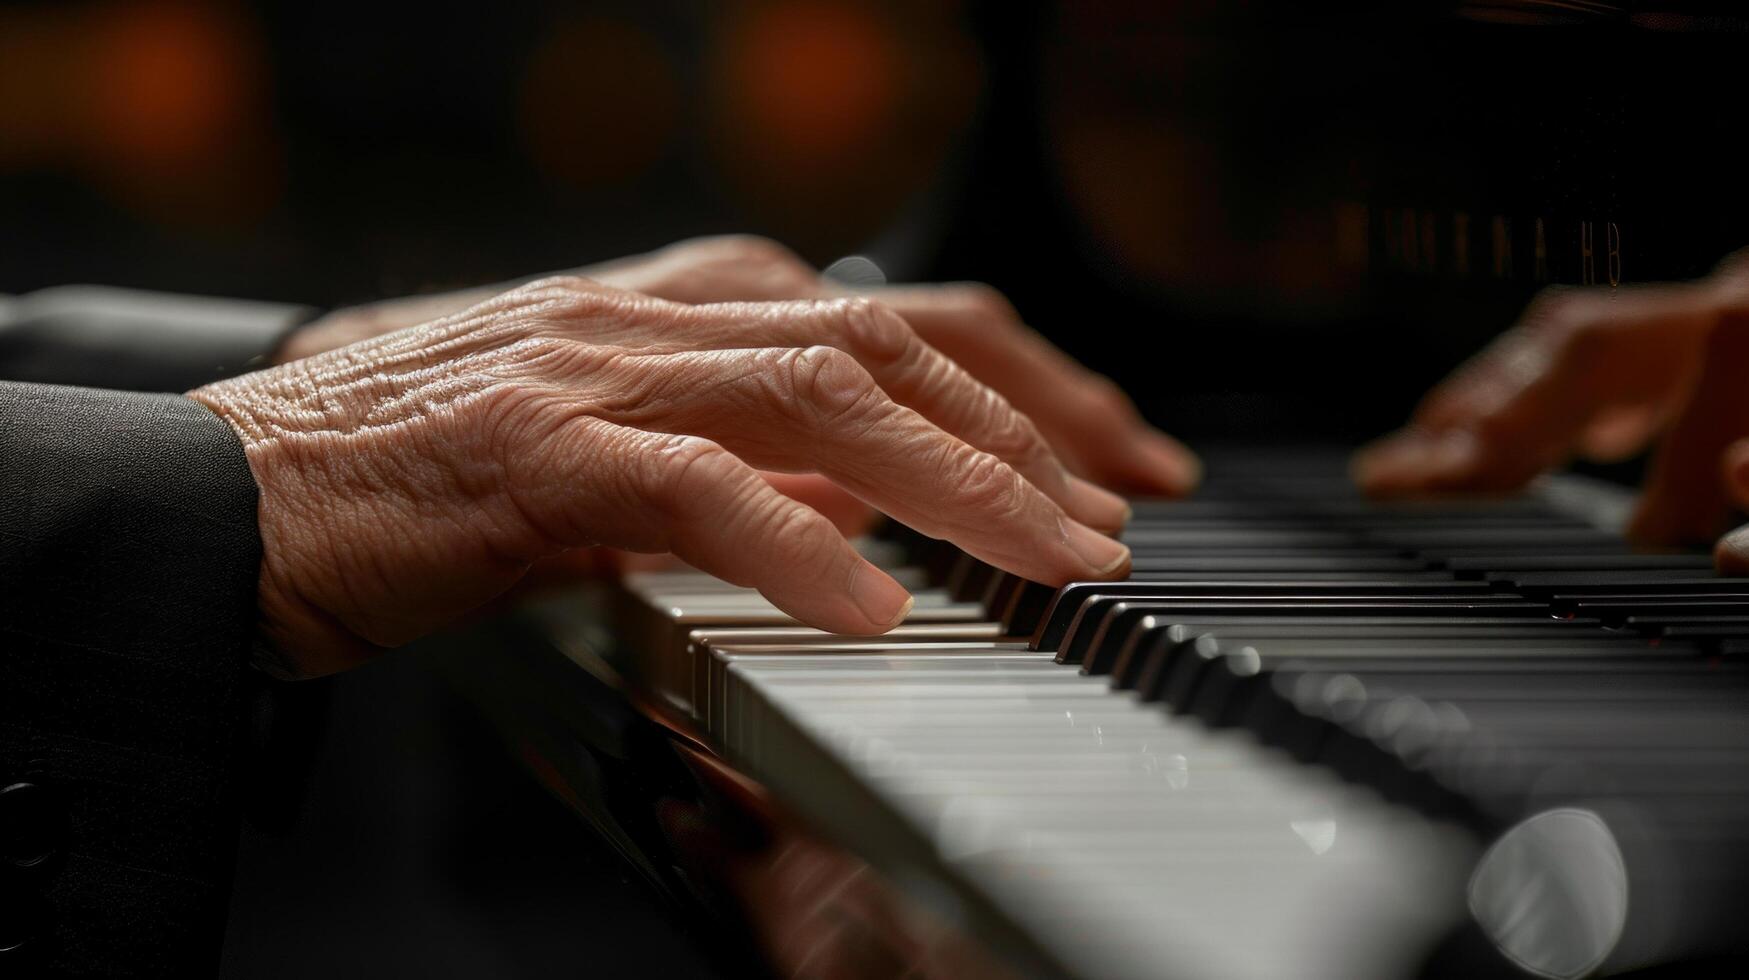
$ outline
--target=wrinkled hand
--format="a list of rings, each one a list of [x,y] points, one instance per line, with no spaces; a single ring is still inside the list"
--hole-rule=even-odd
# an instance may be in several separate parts
[[[818,473],[895,518],[1019,575],[1048,583],[1125,574],[1128,550],[1089,525],[1116,530],[1128,513],[1121,499],[1067,474],[1029,420],[926,343],[894,312],[869,299],[684,306],[578,279],[552,279],[517,289],[451,317],[191,392],[238,431],[260,490],[262,631],[282,673],[301,676],[336,670],[449,622],[514,585],[536,559],[596,543],[642,552],[670,552],[728,581],[755,587],[780,608],[806,624],[839,632],[878,633],[898,623],[910,606],[904,588],[858,556],[826,518],[772,489],[752,468]]]
[[[925,340],[1032,418],[1055,450],[1073,470],[1105,486],[1136,493],[1178,495],[1189,492],[1200,478],[1200,464],[1185,447],[1145,423],[1130,400],[1112,382],[1085,369],[1028,327],[1000,292],[978,284],[885,287],[868,292],[901,316]],[[685,241],[655,252],[579,270],[582,275],[617,287],[687,304],[826,298],[847,294],[780,244],[750,236],[725,236]],[[490,292],[474,291],[390,301],[339,311],[294,334],[280,355],[283,362],[453,313],[485,298]],[[813,493],[808,499],[830,510],[834,504]]]
[[[1628,530],[1633,539],[1654,544],[1691,543],[1716,537],[1733,497],[1749,502],[1749,469],[1739,475],[1731,460],[1749,460],[1749,444],[1727,450],[1734,440],[1749,436],[1749,390],[1740,381],[1749,370],[1749,262],[1738,256],[1702,282],[1618,290],[1561,290],[1548,292],[1533,303],[1519,324],[1433,390],[1419,406],[1409,426],[1362,450],[1355,459],[1355,477],[1369,493],[1385,497],[1425,493],[1508,492],[1577,455],[1603,461],[1626,458],[1662,437],[1644,493]],[[1723,456],[1727,479],[1719,476]]]

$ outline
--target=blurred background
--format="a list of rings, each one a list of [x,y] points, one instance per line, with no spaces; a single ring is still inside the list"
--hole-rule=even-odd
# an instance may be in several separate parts
[[[329,304],[500,280],[648,249],[686,236],[731,231],[770,234],[821,265],[851,251],[872,254],[897,278],[977,278],[1007,290],[1036,327],[1127,385],[1156,419],[1190,438],[1359,438],[1399,419],[1424,385],[1501,326],[1543,284],[1628,283],[1697,275],[1749,238],[1732,103],[1746,20],[1726,2],[1609,3],[1580,0],[1311,4],[1261,0],[1097,0],[1061,5],[1033,0],[679,0],[390,4],[221,0],[63,2],[0,5],[0,292],[85,281]]]
[[[1749,239],[1749,188],[1738,149],[1749,20],[1727,1],[1425,0],[1329,4],[1272,0],[694,0],[374,4],[326,0],[65,0],[0,4],[0,293],[81,282],[336,305],[567,268],[705,234],[749,231],[781,240],[820,266],[850,252],[871,255],[896,279],[979,279],[1006,290],[1029,321],[1074,355],[1120,380],[1155,421],[1193,442],[1362,439],[1400,421],[1424,387],[1506,325],[1535,291],[1554,285],[1609,287],[1699,275]],[[306,738],[270,773],[267,814],[246,831],[225,967],[234,976],[735,974],[747,962],[674,925],[582,826],[509,765],[493,738],[412,653],[307,688]]]

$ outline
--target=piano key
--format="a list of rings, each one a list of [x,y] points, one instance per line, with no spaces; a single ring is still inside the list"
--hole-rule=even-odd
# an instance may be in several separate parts
[[[892,839],[864,810],[845,811],[839,799],[878,800],[937,846],[935,852],[1055,949],[1100,962],[1100,950],[1130,950],[1110,962],[1147,976],[1150,934],[1244,936],[1210,923],[1210,908],[1255,913],[1290,880],[1318,881],[1317,819],[1284,834],[1282,815],[1306,799],[1379,848],[1401,831],[1408,865],[1422,867],[1439,819],[1456,820],[1458,839],[1496,835],[1541,806],[1634,806],[1661,829],[1735,848],[1749,826],[1747,674],[1735,653],[1749,653],[1749,587],[1712,577],[1704,554],[1647,554],[1543,501],[1377,505],[1354,495],[1335,468],[1312,479],[1254,474],[1209,485],[1227,498],[1135,503],[1131,581],[1044,588],[998,572],[941,543],[897,531],[883,544],[929,607],[887,638],[830,638],[790,623],[751,591],[657,575],[627,590],[686,621],[668,623],[682,655],[666,673],[717,744],[791,794]],[[1278,935],[1249,938],[1273,976],[1291,972],[1305,945]],[[1676,876],[1693,890],[1713,874],[1723,894],[1749,898],[1741,865],[1719,871],[1699,862]],[[787,757],[811,745],[831,754],[804,765]],[[1194,962],[1232,965],[1211,945]],[[837,771],[852,783],[818,782]]]
[[[1362,594],[1350,596],[1272,596],[1253,599],[1217,598],[1213,600],[1194,598],[1175,601],[1144,596],[1139,598],[1093,597],[1066,623],[1057,647],[1059,662],[1079,663],[1085,656],[1098,621],[1121,603],[1126,612],[1147,613],[1165,617],[1250,614],[1262,616],[1296,616],[1307,620],[1322,617],[1420,617],[1471,614],[1495,617],[1521,616],[1532,620],[1551,616],[1548,606],[1523,600],[1424,595],[1384,596]],[[1075,636],[1086,636],[1088,640],[1069,644],[1072,629]],[[1036,634],[1032,645],[1043,650],[1046,643]]]
[[[1447,557],[1438,564],[1455,573],[1474,575],[1489,579],[1503,578],[1514,573],[1656,570],[1685,570],[1693,572],[1710,571],[1714,565],[1710,555],[1677,552],[1645,554],[1633,553],[1611,554],[1585,553],[1559,553],[1465,556]]]
[[[1037,632],[1037,644],[1040,649],[1057,649],[1071,621],[1087,598],[1093,595],[1166,601],[1194,599],[1243,601],[1273,596],[1302,597],[1311,599],[1347,596],[1404,595],[1430,595],[1432,591],[1426,582],[1367,579],[1333,583],[1305,583],[1286,578],[1276,582],[1237,582],[1213,580],[1200,583],[1172,583],[1166,586],[1143,582],[1072,582],[1058,590],[1047,607]],[[1468,595],[1487,597],[1492,592],[1484,582],[1453,582],[1440,584],[1439,595]],[[1505,601],[1518,601],[1527,606],[1534,604],[1513,598]]]
[[[1134,687],[1134,673],[1148,649],[1156,642],[1183,643],[1211,630],[1235,639],[1252,640],[1338,636],[1390,638],[1482,636],[1500,638],[1534,636],[1554,630],[1567,630],[1586,621],[1550,618],[1471,616],[1420,616],[1326,617],[1247,615],[1219,617],[1199,616],[1188,619],[1147,611],[1117,643],[1111,638],[1118,635],[1115,625],[1104,643],[1096,646],[1082,664],[1083,672],[1092,674],[1111,673],[1113,686],[1123,690]]]
[[[1539,572],[1516,574],[1506,583],[1512,588],[1527,595],[1556,595],[1566,599],[1592,595],[1599,601],[1609,597],[1653,597],[1661,595],[1676,595],[1700,598],[1711,596],[1749,596],[1749,578],[1731,578],[1692,575],[1692,570],[1641,569],[1625,571]]]

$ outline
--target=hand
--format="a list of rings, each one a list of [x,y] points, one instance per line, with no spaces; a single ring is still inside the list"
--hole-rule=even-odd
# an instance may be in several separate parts
[[[904,588],[859,556],[823,516],[773,490],[751,467],[818,473],[899,520],[1021,576],[1049,583],[1124,575],[1129,551],[1088,525],[1116,529],[1128,514],[1121,499],[1067,474],[1028,420],[925,343],[893,312],[871,300],[685,306],[574,279],[553,279],[519,288],[452,317],[191,392],[238,431],[260,490],[262,632],[282,674],[307,675],[336,670],[451,621],[514,585],[536,559],[596,543],[642,552],[670,552],[727,581],[754,587],[799,621],[835,632],[879,633],[901,621],[910,606]]]
[[[1736,393],[1749,353],[1743,334],[1749,295],[1744,275],[1749,263],[1739,258],[1727,262],[1705,282],[1614,291],[1559,290],[1537,299],[1519,324],[1427,395],[1408,427],[1360,451],[1355,462],[1356,479],[1373,495],[1513,490],[1577,454],[1600,460],[1625,458],[1667,432],[1628,533],[1643,542],[1671,544],[1713,537],[1726,509],[1718,458],[1732,438],[1749,435],[1749,408]]]
[[[1193,489],[1200,476],[1200,463],[1180,444],[1146,424],[1128,398],[1112,382],[1085,369],[1024,324],[1001,293],[978,284],[884,287],[869,292],[904,318],[921,337],[1031,417],[1070,469],[1103,485],[1136,493],[1181,495]],[[752,236],[726,236],[689,240],[645,255],[585,268],[579,274],[616,287],[688,304],[836,297],[848,294],[780,245]],[[283,362],[453,313],[487,297],[489,290],[390,301],[339,311],[295,333],[279,355]],[[808,480],[789,481],[783,486],[822,507],[843,509]]]

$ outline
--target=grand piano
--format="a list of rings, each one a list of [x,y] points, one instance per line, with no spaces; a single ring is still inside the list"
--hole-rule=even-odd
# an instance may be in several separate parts
[[[770,975],[805,977],[1402,977],[1676,975],[1741,966],[1749,859],[1749,581],[1714,577],[1704,552],[1640,552],[1619,536],[1628,468],[1551,478],[1510,500],[1375,505],[1347,486],[1340,447],[1398,422],[1417,393],[1549,287],[1615,288],[1700,275],[1749,238],[1749,185],[1730,151],[1747,20],[1729,4],[1507,0],[1414,4],[1108,3],[979,7],[992,89],[977,135],[924,213],[868,250],[890,276],[989,280],[1068,350],[1118,378],[1148,413],[1211,449],[1207,486],[1188,502],[1136,500],[1131,581],[1043,589],[892,526],[862,544],[920,597],[912,617],[890,637],[848,640],[794,626],[757,596],[679,568],[529,605],[437,667],[491,718],[517,758],[682,915]]]

